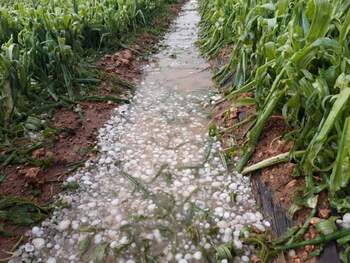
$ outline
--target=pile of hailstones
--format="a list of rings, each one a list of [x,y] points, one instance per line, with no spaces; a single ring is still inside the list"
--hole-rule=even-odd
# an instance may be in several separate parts
[[[270,223],[264,220],[260,212],[244,212],[246,203],[254,204],[254,200],[249,198],[247,194],[249,182],[249,178],[236,175],[243,184],[239,185],[235,182],[230,183],[229,189],[238,189],[238,194],[236,198],[236,202],[238,211],[235,213],[229,213],[222,207],[216,207],[213,212],[215,220],[218,226],[222,242],[226,242],[231,241],[233,236],[234,245],[236,249],[245,251],[242,256],[236,258],[236,262],[249,262],[250,255],[253,247],[249,248],[243,245],[239,239],[241,229],[246,225],[251,224],[261,231],[265,231],[266,227],[270,227]],[[18,259],[10,260],[9,263],[30,262],[35,262],[32,258],[39,259],[41,254],[40,250],[44,249],[53,250],[51,256],[45,261],[40,262],[55,263],[60,262],[54,257],[56,253],[62,249],[59,244],[54,244],[46,241],[44,230],[46,228],[53,228],[57,231],[62,232],[67,232],[70,228],[75,229],[80,228],[76,221],[72,221],[66,219],[57,223],[57,217],[60,217],[58,211],[55,211],[53,217],[43,222],[41,227],[35,226],[27,234],[32,238],[30,242],[21,246],[15,253],[14,257],[21,259],[19,262]],[[174,255],[175,259],[178,263],[188,263],[193,259],[199,262],[203,257],[200,251],[192,253],[178,253]],[[227,193],[215,192],[212,197],[217,200],[228,198]],[[72,202],[72,196],[61,195],[61,199],[66,203]],[[79,262],[75,255],[67,257],[70,262]],[[202,242],[205,249],[210,249],[210,244]],[[136,263],[132,259],[125,262],[128,263]],[[206,228],[210,227],[208,223],[203,226]],[[222,260],[221,263],[227,263],[227,260]],[[95,243],[98,242],[95,237]]]

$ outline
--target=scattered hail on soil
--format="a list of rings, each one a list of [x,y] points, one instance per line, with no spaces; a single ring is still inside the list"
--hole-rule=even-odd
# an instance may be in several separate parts
[[[199,16],[196,9],[196,1],[192,0],[185,5],[182,12],[163,42],[163,49],[144,70],[144,77],[131,105],[118,107],[114,111],[111,118],[99,132],[98,143],[101,153],[98,159],[86,162],[86,166],[66,181],[68,185],[81,185],[76,193],[61,194],[58,199],[62,207],[56,209],[51,219],[44,221],[40,227],[34,227],[30,234],[30,241],[18,249],[10,262],[45,262],[49,263],[62,262],[147,262],[153,259],[159,262],[206,262],[205,251],[213,251],[216,246],[231,241],[242,253],[235,258],[235,262],[248,262],[251,252],[251,248],[243,246],[239,239],[240,231],[244,225],[252,224],[262,232],[269,224],[255,208],[255,202],[251,194],[249,179],[228,171],[221,159],[221,144],[208,136],[208,113],[204,106],[210,102],[210,74],[207,63],[201,58],[195,45]]]

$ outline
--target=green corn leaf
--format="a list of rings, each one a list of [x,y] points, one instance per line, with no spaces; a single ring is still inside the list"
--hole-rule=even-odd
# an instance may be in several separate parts
[[[310,29],[307,36],[307,41],[310,43],[315,41],[316,40],[325,36],[328,30],[330,22],[332,17],[333,9],[332,10],[333,5],[332,5],[330,0],[311,0],[314,1],[314,5],[312,7],[316,8],[315,9],[315,10],[311,12],[314,14]]]
[[[340,43],[343,47],[347,47],[346,43],[346,39],[350,30],[350,12],[347,12],[347,14],[344,21],[340,31],[339,41]]]
[[[291,59],[291,62],[300,67],[305,68],[308,66],[315,57],[317,53],[320,48],[333,50],[333,51],[337,52],[340,50],[340,46],[338,42],[334,40],[327,38],[321,38],[316,40],[310,44],[294,54]]]
[[[350,88],[345,88],[336,96],[336,100],[334,103],[332,108],[324,122],[320,126],[318,131],[315,135],[307,150],[304,161],[305,170],[310,172],[314,164],[316,157],[322,148],[326,140],[329,133],[334,126],[334,124],[342,110],[347,105],[350,95]]]
[[[109,243],[108,242],[104,242],[104,243],[99,244],[92,250],[90,256],[89,254],[89,258],[92,262],[97,263],[104,263],[107,256],[108,252]]]
[[[326,235],[330,234],[336,231],[337,230],[337,226],[336,226],[335,222],[337,218],[335,217],[331,217],[326,220],[322,220],[320,221],[316,224],[316,228],[321,234]]]
[[[350,116],[345,121],[342,135],[340,139],[337,158],[336,159],[330,179],[330,183],[329,184],[330,190],[333,195],[342,188],[347,186],[349,182],[350,176],[350,120]]]
[[[80,256],[82,256],[89,250],[92,240],[92,236],[89,236],[79,242],[78,247]]]

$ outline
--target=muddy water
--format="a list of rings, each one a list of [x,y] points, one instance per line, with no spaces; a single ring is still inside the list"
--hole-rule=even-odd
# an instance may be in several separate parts
[[[255,210],[255,202],[251,196],[248,179],[227,170],[224,160],[220,143],[208,136],[209,114],[210,94],[213,93],[210,73],[206,61],[201,58],[195,43],[197,36],[199,18],[196,1],[191,0],[184,7],[178,18],[163,41],[161,50],[144,69],[144,77],[138,89],[132,104],[115,109],[111,118],[99,132],[98,145],[101,152],[97,160],[88,161],[83,169],[67,180],[69,184],[79,183],[80,190],[72,194],[61,194],[60,203],[63,208],[58,208],[51,219],[47,220],[39,227],[33,228],[31,241],[20,249],[17,253],[19,257],[12,262],[17,262],[21,259],[30,262],[128,262],[214,262],[217,247],[225,243],[239,251],[239,256],[234,257],[236,262],[247,262],[251,253],[249,247],[243,246],[239,239],[240,230],[247,224],[252,224],[263,230],[265,226],[260,213]],[[218,262],[226,262],[223,256]]]

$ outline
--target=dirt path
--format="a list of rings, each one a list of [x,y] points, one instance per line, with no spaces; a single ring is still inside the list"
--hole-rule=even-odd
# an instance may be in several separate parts
[[[33,229],[31,241],[19,249],[11,262],[88,262],[206,262],[215,256],[215,247],[232,240],[236,249],[241,249],[242,253],[234,259],[238,262],[248,262],[251,251],[248,247],[243,247],[239,239],[239,232],[245,224],[252,224],[263,231],[269,224],[262,219],[262,215],[256,210],[248,179],[227,170],[221,158],[221,144],[208,136],[209,111],[204,106],[209,104],[212,85],[207,63],[201,58],[195,44],[198,28],[199,16],[196,7],[196,1],[192,0],[185,5],[182,12],[162,43],[163,48],[144,69],[144,77],[131,105],[116,108],[110,119],[99,132],[98,143],[101,152],[97,159],[88,161],[84,168],[68,179],[69,184],[79,183],[80,187],[76,193],[60,195],[61,208],[57,208],[52,217]]]

